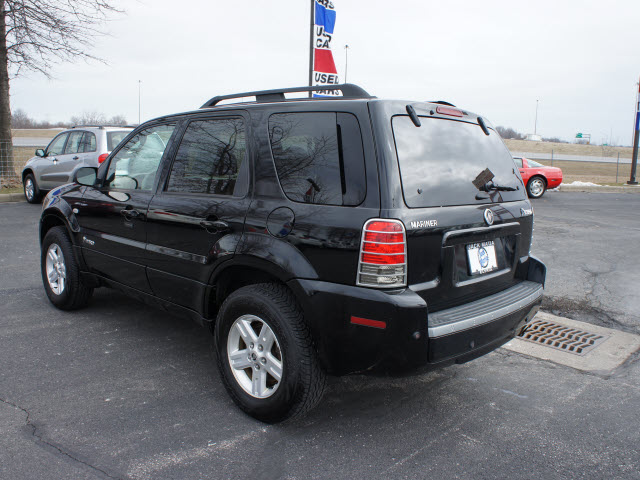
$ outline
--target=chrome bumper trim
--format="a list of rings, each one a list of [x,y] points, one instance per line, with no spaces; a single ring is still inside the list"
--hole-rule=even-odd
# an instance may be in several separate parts
[[[529,281],[524,281],[504,291],[467,304],[430,314],[428,318],[428,337],[437,338],[473,328],[505,317],[534,303],[542,297],[544,288],[541,284]]]

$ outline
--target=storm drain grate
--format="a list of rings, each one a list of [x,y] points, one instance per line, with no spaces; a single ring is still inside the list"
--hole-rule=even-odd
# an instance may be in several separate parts
[[[519,335],[522,339],[570,353],[578,355],[584,355],[595,348],[607,339],[609,336],[600,335],[577,329],[564,326],[553,322],[537,320],[533,320]]]

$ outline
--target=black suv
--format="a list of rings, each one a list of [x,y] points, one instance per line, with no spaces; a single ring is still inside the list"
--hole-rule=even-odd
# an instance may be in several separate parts
[[[546,267],[530,255],[534,215],[518,170],[502,140],[487,120],[445,102],[413,102],[375,99],[353,84],[336,86],[343,97],[285,99],[285,92],[313,92],[313,87],[244,93],[213,98],[198,110],[154,119],[134,129],[98,169],[88,167],[78,170],[72,183],[51,191],[44,201],[40,225],[42,277],[50,301],[61,310],[85,306],[95,287],[110,286],[210,327],[222,378],[231,397],[246,412],[263,421],[277,422],[308,410],[321,399],[326,373],[337,375],[372,370],[401,371],[468,361],[495,349],[517,334],[540,308]],[[252,96],[256,101],[219,105],[220,101]]]

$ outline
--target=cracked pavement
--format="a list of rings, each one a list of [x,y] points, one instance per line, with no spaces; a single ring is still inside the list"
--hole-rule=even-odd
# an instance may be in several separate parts
[[[640,352],[608,375],[589,374],[501,349],[470,363],[415,376],[396,378],[354,376],[331,380],[324,401],[310,415],[290,424],[266,426],[242,414],[232,403],[221,384],[209,347],[209,333],[202,328],[108,290],[98,290],[87,310],[61,313],[50,305],[41,286],[37,234],[39,207],[21,203],[0,206],[0,479],[226,479],[246,476],[258,479],[378,479],[609,478],[636,479],[640,477]],[[639,324],[637,290],[640,278],[638,259],[640,195],[550,193],[534,204],[536,216],[534,253],[548,264],[547,307],[564,315],[637,333]]]

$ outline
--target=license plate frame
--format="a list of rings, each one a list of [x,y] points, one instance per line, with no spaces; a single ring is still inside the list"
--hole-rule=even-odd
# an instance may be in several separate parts
[[[472,276],[481,275],[492,272],[498,269],[498,265],[494,241],[485,241],[483,242],[472,243],[466,245],[467,261],[470,275]]]

